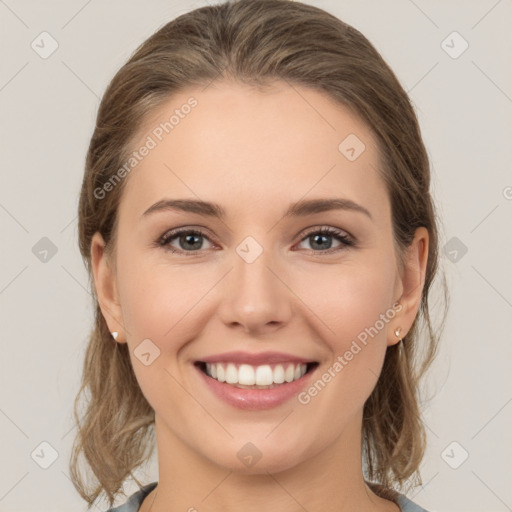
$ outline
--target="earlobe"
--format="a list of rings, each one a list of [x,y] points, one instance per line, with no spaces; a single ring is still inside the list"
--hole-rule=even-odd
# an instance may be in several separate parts
[[[100,233],[96,231],[91,240],[91,259],[94,283],[96,293],[103,316],[111,333],[114,340],[122,344],[125,338],[124,334],[125,330],[122,321],[122,314],[117,292],[115,278],[115,274],[105,252],[105,243]]]
[[[419,227],[416,231],[413,241],[407,249],[404,261],[404,266],[401,278],[399,280],[403,294],[397,300],[401,305],[400,313],[396,319],[396,323],[393,327],[393,331],[400,327],[399,336],[394,333],[390,337],[388,345],[393,345],[401,341],[409,331],[416,317],[420,307],[425,280],[428,257],[429,245],[429,235],[428,230],[424,227]]]

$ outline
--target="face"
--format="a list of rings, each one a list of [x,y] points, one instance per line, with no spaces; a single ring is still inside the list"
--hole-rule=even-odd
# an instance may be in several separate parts
[[[118,342],[128,343],[132,364],[142,392],[155,411],[159,443],[184,446],[205,461],[238,472],[278,471],[293,467],[336,445],[344,431],[360,429],[362,407],[377,382],[387,347],[399,341],[393,331],[400,325],[405,336],[418,309],[418,282],[410,284],[399,269],[394,248],[389,197],[378,171],[378,155],[373,134],[355,115],[320,92],[281,83],[264,92],[245,86],[225,82],[178,93],[143,123],[134,151],[145,144],[151,148],[129,174],[120,204],[115,274],[110,271],[101,252],[102,239],[97,233],[93,241],[95,280],[105,317],[112,331],[120,331]],[[219,361],[231,380],[266,377],[282,381],[281,364],[285,382],[271,389],[250,390],[217,381],[222,371],[214,364],[217,380],[203,372],[205,360]],[[149,208],[165,200],[200,201],[218,204],[224,216],[212,215],[214,208]],[[339,200],[329,208],[306,207],[318,200]],[[250,465],[246,456],[262,455],[258,464]],[[172,128],[162,129],[177,109]],[[299,362],[306,363],[307,373],[301,377]],[[417,291],[406,296],[407,286]]]

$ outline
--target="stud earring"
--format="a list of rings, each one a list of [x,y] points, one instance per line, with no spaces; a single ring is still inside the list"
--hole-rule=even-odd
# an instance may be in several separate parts
[[[394,334],[399,338],[400,338],[401,328],[402,327],[399,327],[394,330]],[[400,339],[400,343],[402,340],[403,339]]]
[[[111,332],[112,337],[117,341],[118,335],[120,333],[116,332]]]

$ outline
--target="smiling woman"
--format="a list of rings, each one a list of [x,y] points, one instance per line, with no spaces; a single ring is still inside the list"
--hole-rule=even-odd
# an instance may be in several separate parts
[[[402,493],[420,482],[419,467],[425,451],[425,435],[421,417],[419,383],[434,358],[442,326],[434,328],[429,313],[429,294],[438,270],[438,229],[430,185],[429,162],[412,104],[391,70],[363,34],[319,8],[285,0],[241,0],[196,9],[170,22],[144,42],[112,80],[102,100],[87,157],[79,207],[79,247],[93,282],[95,320],[84,362],[82,386],[74,404],[78,431],[70,465],[73,483],[90,508],[103,490],[112,506],[126,479],[149,458],[156,443],[159,469],[158,481],[143,486],[119,511],[157,512],[193,509],[207,495],[203,510],[216,511],[277,509],[281,512],[358,510],[414,512],[422,510]],[[79,472],[78,456],[83,455],[99,484],[88,486]],[[118,173],[142,146],[147,149],[130,172]],[[83,411],[79,399],[86,390],[89,394]]]

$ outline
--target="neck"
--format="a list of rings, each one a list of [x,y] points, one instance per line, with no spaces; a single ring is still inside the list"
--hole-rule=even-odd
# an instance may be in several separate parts
[[[242,507],[245,512],[259,512],[263,510],[278,510],[282,512],[308,512],[373,511],[399,512],[399,506],[374,494],[366,484],[362,473],[361,456],[361,413],[347,427],[335,442],[313,456],[305,457],[304,461],[288,469],[277,472],[259,463],[260,470],[258,474],[243,474],[218,466],[198,453],[174,435],[156,415],[155,422],[158,449],[159,471],[158,485],[143,502],[139,512],[168,512],[179,511],[238,512]]]

